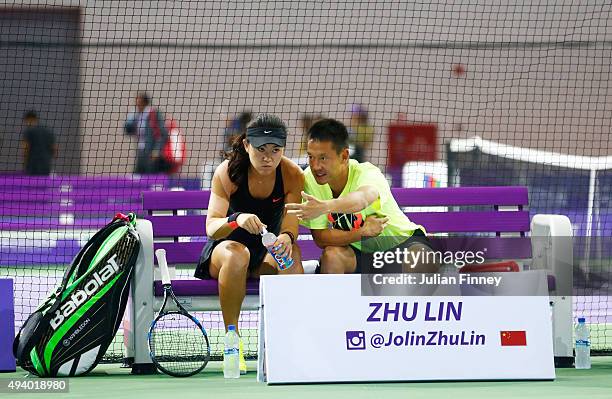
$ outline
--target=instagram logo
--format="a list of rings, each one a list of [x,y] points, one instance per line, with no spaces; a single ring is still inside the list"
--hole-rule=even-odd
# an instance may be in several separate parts
[[[366,350],[365,335],[365,331],[346,331],[346,340],[347,350]]]

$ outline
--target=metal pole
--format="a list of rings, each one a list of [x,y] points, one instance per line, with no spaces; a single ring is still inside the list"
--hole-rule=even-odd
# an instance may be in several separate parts
[[[588,278],[590,271],[590,267],[589,263],[590,259],[591,242],[591,238],[593,230],[593,210],[595,189],[596,175],[596,169],[590,169],[589,188],[588,201],[587,214],[586,247],[586,255],[585,272]]]

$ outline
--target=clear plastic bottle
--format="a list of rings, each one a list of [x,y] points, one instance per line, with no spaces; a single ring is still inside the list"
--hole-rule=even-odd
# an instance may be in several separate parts
[[[578,318],[578,324],[575,329],[575,369],[591,369],[590,346],[590,342],[589,329],[585,323],[585,319],[585,317]]]
[[[224,340],[224,345],[223,368],[224,378],[228,379],[231,378],[240,378],[239,363],[239,338],[234,325],[229,325]]]
[[[294,262],[291,257],[283,257],[277,254],[278,249],[273,246],[277,239],[277,236],[273,233],[267,231],[264,227],[262,234],[262,243],[267,249],[269,253],[273,256],[275,260],[278,264],[280,270],[284,270],[288,269],[293,266]]]

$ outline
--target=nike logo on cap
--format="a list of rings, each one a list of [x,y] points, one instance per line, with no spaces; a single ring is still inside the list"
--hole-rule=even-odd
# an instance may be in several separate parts
[[[270,131],[264,130],[264,133],[269,134],[273,131]]]

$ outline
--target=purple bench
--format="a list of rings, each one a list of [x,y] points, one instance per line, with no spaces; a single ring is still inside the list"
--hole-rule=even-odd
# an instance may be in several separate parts
[[[3,239],[0,245],[0,264],[6,265],[59,264],[68,264],[78,252],[87,236],[108,223],[117,212],[135,212],[142,215],[142,206],[141,193],[145,191],[166,190],[175,187],[194,189],[201,187],[198,179],[186,178],[174,179],[164,175],[131,176],[64,176],[36,177],[21,175],[0,175],[0,232],[15,239],[10,241]]]
[[[528,236],[531,229],[537,237],[572,237],[571,224],[567,217],[559,215],[535,215],[532,220],[526,208],[529,202],[527,187],[455,187],[447,188],[392,189],[393,195],[411,220],[424,226],[429,233],[448,233],[457,239],[444,240],[447,249],[458,248],[467,250],[480,240],[487,240],[485,260],[501,259],[528,260],[529,267],[544,269],[560,280],[549,279],[550,296],[553,324],[555,361],[558,366],[566,366],[572,363],[572,296],[557,290],[561,287],[572,289],[571,273],[566,270],[573,260],[572,245],[563,239],[544,242]],[[180,192],[143,192],[143,207],[151,223],[141,224],[142,236],[147,238],[147,244],[143,248],[145,255],[137,267],[134,292],[135,304],[135,331],[145,331],[153,319],[154,311],[158,311],[162,301],[161,283],[155,280],[151,266],[154,249],[165,248],[169,265],[195,264],[206,241],[205,212],[210,194],[206,191],[184,191]],[[190,309],[196,311],[219,310],[218,289],[216,280],[173,279],[173,290]],[[298,240],[304,260],[317,260],[321,251],[313,242],[308,230],[301,228]],[[247,295],[242,310],[256,310],[258,306],[258,282],[250,279],[247,283]],[[146,340],[144,336],[136,343],[136,358],[146,362]],[[439,207],[434,209],[422,207]]]
[[[0,230],[33,230],[98,229],[109,221],[118,211],[126,211],[142,212],[141,191],[162,190],[168,187],[168,177],[163,175],[145,176],[122,176],[110,177],[88,176],[69,176],[37,177],[17,175],[0,176]]]
[[[163,186],[167,183],[168,177],[164,175],[152,175],[140,176],[136,175],[114,176],[83,176],[61,175],[45,177],[21,175],[2,175],[0,178],[0,187],[5,191],[20,189],[35,191],[56,189],[68,192],[73,189],[78,190],[94,189],[102,187],[113,188],[137,188],[146,189],[155,184]]]
[[[503,233],[517,233],[512,246],[499,245],[490,247],[486,257],[490,259],[524,259],[531,258],[531,250],[530,239],[524,235],[530,230],[529,212],[524,209],[528,204],[528,193],[526,187],[457,187],[453,188],[421,188],[417,189],[401,188],[391,189],[400,207],[469,207],[469,210],[433,212],[405,212],[411,220],[424,226],[429,233],[487,233],[491,236],[498,237]],[[181,192],[143,192],[143,208],[153,227],[154,249],[165,248],[169,264],[192,264],[196,262],[206,241],[205,221],[207,216],[188,214],[197,211],[205,211],[210,195],[209,191],[185,191]],[[178,296],[218,295],[217,281],[212,280],[207,281],[195,280],[173,280],[173,289]],[[298,239],[304,260],[317,259],[322,252],[311,239]],[[258,286],[256,281],[249,281],[247,286],[248,294],[257,294]],[[155,295],[162,295],[161,282],[155,281]],[[300,227],[300,235],[309,234],[308,230]],[[166,215],[156,215],[162,211]]]

